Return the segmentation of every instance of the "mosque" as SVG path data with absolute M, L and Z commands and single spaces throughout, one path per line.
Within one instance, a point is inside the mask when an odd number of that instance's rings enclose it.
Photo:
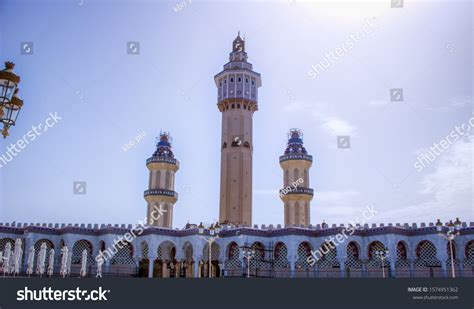
M 286 143 L 279 158 L 283 179 L 280 194 L 285 225 L 252 225 L 252 187 L 253 113 L 258 111 L 258 90 L 262 85 L 261 77 L 247 60 L 246 43 L 239 34 L 233 42 L 229 60 L 214 78 L 217 89 L 217 106 L 222 115 L 219 222 L 207 228 L 200 224 L 187 224 L 183 229 L 173 228 L 173 209 L 179 197 L 174 185 L 180 164 L 173 150 L 170 133 L 161 133 L 154 153 L 145 161 L 149 172 L 149 184 L 144 196 L 146 203 L 146 222 L 132 225 L 106 224 L 0 223 L 0 252 L 4 251 L 9 242 L 12 249 L 17 239 L 22 239 L 23 253 L 20 274 L 26 271 L 30 248 L 34 248 L 33 265 L 37 261 L 41 246 L 46 245 L 46 257 L 54 249 L 53 275 L 59 274 L 62 247 L 67 246 L 71 252 L 69 276 L 79 276 L 81 267 L 86 262 L 88 276 L 95 276 L 99 255 L 103 258 L 103 277 L 122 276 L 172 278 L 231 277 L 404 277 L 421 277 L 474 276 L 474 224 L 461 222 L 417 224 L 344 225 L 310 224 L 310 206 L 314 193 L 310 185 L 309 172 L 314 159 L 304 147 L 303 134 L 299 129 L 290 129 Z M 83 262 L 84 251 L 87 252 L 87 261 Z M 457 236 L 449 242 L 448 235 Z M 46 260 L 46 269 L 50 260 Z

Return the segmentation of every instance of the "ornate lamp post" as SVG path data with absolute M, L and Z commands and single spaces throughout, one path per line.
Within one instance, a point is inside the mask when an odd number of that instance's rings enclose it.
M 0 72 L 0 120 L 3 124 L 2 134 L 5 138 L 9 135 L 8 131 L 10 127 L 15 125 L 19 112 L 23 105 L 23 101 L 17 97 L 18 89 L 18 85 L 20 81 L 20 77 L 13 72 L 14 63 L 10 62 L 5 62 L 5 69 Z
M 220 223 L 216 223 L 216 225 L 211 224 L 210 228 L 209 229 L 209 233 L 210 237 L 206 238 L 205 236 L 199 236 L 208 243 L 209 251 L 208 255 L 209 271 L 209 278 L 212 278 L 212 274 L 211 270 L 212 266 L 212 262 L 211 258 L 212 254 L 212 243 L 213 243 L 219 238 L 219 234 L 222 228 L 219 224 Z M 198 230 L 199 234 L 204 235 L 205 229 L 204 224 L 203 226 L 202 221 L 198 227 Z
M 244 248 L 243 251 L 243 256 L 246 260 L 247 258 L 247 278 L 251 277 L 250 276 L 250 259 L 255 256 L 255 250 L 253 249 L 248 248 Z
M 455 238 L 460 235 L 461 224 L 462 224 L 458 217 L 454 223 L 453 223 L 451 219 L 447 225 L 447 229 L 446 234 L 447 235 L 443 234 L 443 225 L 440 220 L 439 218 L 436 223 L 436 228 L 438 232 L 439 235 L 444 237 L 449 241 L 450 247 L 451 262 L 452 278 L 455 278 L 454 257 L 453 245 L 452 243 Z
M 387 257 L 389 253 L 389 249 L 388 248 L 384 248 L 380 250 L 377 250 L 374 252 L 375 256 L 381 259 L 382 267 L 383 278 L 385 278 L 384 261 Z
M 3 124 L 2 136 L 5 138 L 10 135 L 8 131 L 10 127 L 15 125 L 20 111 L 23 105 L 23 101 L 17 95 L 19 89 L 17 88 L 10 102 L 2 104 L 4 110 L 4 114 L 0 118 L 0 119 Z

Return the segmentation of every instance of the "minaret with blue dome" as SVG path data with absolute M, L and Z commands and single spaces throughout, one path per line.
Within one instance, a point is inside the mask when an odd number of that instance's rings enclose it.
M 288 143 L 283 155 L 279 157 L 281 167 L 284 173 L 283 189 L 280 190 L 280 197 L 284 204 L 284 222 L 285 226 L 302 226 L 307 227 L 310 223 L 310 202 L 313 196 L 313 189 L 310 188 L 309 179 L 309 170 L 312 164 L 313 158 L 307 152 L 303 144 L 303 133 L 298 129 L 290 129 L 288 136 Z
M 160 135 L 155 151 L 151 157 L 146 161 L 146 165 L 150 172 L 149 177 L 149 189 L 144 192 L 144 196 L 147 203 L 147 214 L 148 224 L 161 227 L 172 228 L 173 210 L 174 205 L 177 201 L 178 195 L 174 190 L 175 182 L 175 174 L 179 167 L 179 162 L 175 157 L 171 146 L 172 139 L 169 133 L 163 131 Z

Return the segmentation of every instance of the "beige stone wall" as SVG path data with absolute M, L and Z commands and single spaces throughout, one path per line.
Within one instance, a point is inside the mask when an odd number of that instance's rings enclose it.
M 313 196 L 306 194 L 286 194 L 280 197 L 284 203 L 284 222 L 285 226 L 303 225 L 307 227 L 310 223 L 310 202 Z M 280 163 L 283 170 L 283 188 L 289 187 L 293 189 L 293 184 L 296 183 L 298 187 L 302 187 L 309 188 L 309 170 L 312 164 L 312 162 L 305 160 L 288 160 Z M 302 179 L 302 182 L 298 180 Z
M 219 222 L 230 222 L 236 224 L 241 224 L 252 225 L 252 149 L 253 145 L 252 132 L 252 111 L 243 108 L 244 101 L 240 100 L 234 100 L 227 104 L 234 104 L 235 109 L 222 110 L 222 129 L 221 148 L 224 143 L 228 146 L 221 149 L 221 171 L 220 194 L 220 209 Z M 241 145 L 234 147 L 232 146 L 235 137 L 239 138 Z M 244 147 L 245 143 L 249 144 L 250 148 Z M 240 104 L 240 110 L 236 107 Z
M 173 207 L 177 200 L 177 197 L 166 196 L 162 195 L 150 195 L 145 197 L 147 204 L 147 213 L 148 223 L 154 226 L 172 228 L 173 216 Z M 164 189 L 174 191 L 175 174 L 179 167 L 179 164 L 159 163 L 152 163 L 147 166 L 150 172 L 149 185 L 149 189 Z M 158 208 L 161 206 L 162 209 L 166 210 L 158 219 L 150 220 L 151 215 L 154 210 L 155 204 Z

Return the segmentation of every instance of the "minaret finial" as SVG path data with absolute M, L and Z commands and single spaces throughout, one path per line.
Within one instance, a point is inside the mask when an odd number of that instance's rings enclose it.
M 238 30 L 238 36 L 240 36 L 240 30 Z

